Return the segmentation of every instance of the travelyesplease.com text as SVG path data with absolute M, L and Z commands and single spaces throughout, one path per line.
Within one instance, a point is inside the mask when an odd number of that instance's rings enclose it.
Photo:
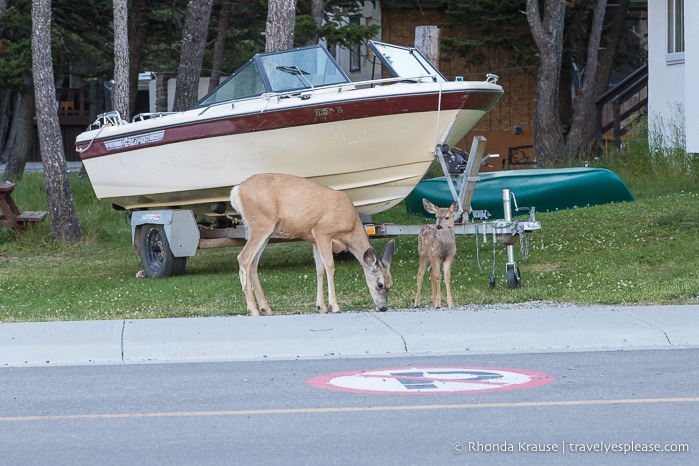
M 470 441 L 466 442 L 456 442 L 453 446 L 453 451 L 458 454 L 463 453 L 511 453 L 515 452 L 528 453 L 556 453 L 563 454 L 596 453 L 608 454 L 621 453 L 621 454 L 662 452 L 669 453 L 685 453 L 690 451 L 690 445 L 686 443 L 668 443 L 664 444 L 658 443 L 624 442 L 602 442 L 586 443 L 570 442 L 548 443 L 514 442 L 507 441 L 494 443 L 486 443 L 478 441 Z

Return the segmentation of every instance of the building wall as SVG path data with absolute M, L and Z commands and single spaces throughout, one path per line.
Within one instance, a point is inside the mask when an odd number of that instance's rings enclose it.
M 694 89 L 693 84 L 699 74 L 699 27 L 697 27 L 699 19 L 699 2 L 695 0 L 685 0 L 685 11 L 685 89 Z M 699 153 L 699 109 L 699 92 L 694 91 L 685 93 L 686 143 L 687 152 L 694 153 Z
M 685 97 L 685 91 L 687 71 L 686 54 L 685 52 L 685 62 L 674 62 L 668 63 L 667 50 L 667 0 L 648 0 L 648 36 L 649 92 L 649 128 L 651 132 L 651 137 L 654 137 L 653 131 L 661 131 L 666 135 L 664 139 L 666 143 L 671 144 L 677 141 L 673 141 L 672 132 L 683 126 L 688 107 Z M 685 24 L 689 26 L 687 20 L 689 11 L 695 7 L 699 8 L 696 2 L 689 2 L 685 1 Z M 689 44 L 685 41 L 685 48 L 689 50 Z M 689 8 L 691 3 L 695 6 Z

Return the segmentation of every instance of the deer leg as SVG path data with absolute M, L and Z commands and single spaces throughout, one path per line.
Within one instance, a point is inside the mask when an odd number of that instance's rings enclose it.
M 426 270 L 427 262 L 420 259 L 420 262 L 417 275 L 417 290 L 415 299 L 414 303 L 414 307 L 419 307 L 421 300 L 421 293 L 422 283 L 424 276 Z
M 248 314 L 254 316 L 259 316 L 260 314 L 255 301 L 255 295 L 257 295 L 258 302 L 266 315 L 271 315 L 271 310 L 262 291 L 257 272 L 258 265 L 260 256 L 268 241 L 269 236 L 257 237 L 251 236 L 241 251 L 237 258 L 239 263 L 239 275 L 244 294 L 245 294 Z
M 251 270 L 251 264 L 243 253 L 245 252 L 245 246 L 237 258 L 239 263 L 239 276 L 242 288 L 245 296 L 248 315 L 255 316 L 259 316 L 260 314 L 255 301 L 250 280 Z
M 430 271 L 430 275 L 432 294 L 432 298 L 433 306 L 437 308 L 441 307 L 441 292 L 440 288 L 441 280 L 441 276 L 439 260 L 435 258 L 431 259 Z
M 324 263 L 317 245 L 313 242 L 313 253 L 316 267 L 317 283 L 317 288 L 316 309 L 321 313 L 327 313 L 327 308 L 324 301 L 324 276 L 326 272 Z
M 446 290 L 447 306 L 452 309 L 453 305 L 451 291 L 451 266 L 453 261 L 453 257 L 447 257 L 443 263 L 444 275 L 445 286 Z
M 341 311 L 337 300 L 334 279 L 335 266 L 332 251 L 332 243 L 330 239 L 320 239 L 316 238 L 316 246 L 321 258 L 321 260 L 325 268 L 328 285 L 328 305 L 332 312 L 337 313 Z M 316 299 L 322 300 L 322 295 Z M 319 280 L 322 280 L 319 275 Z
M 266 316 L 272 316 L 272 311 L 267 301 L 259 280 L 258 269 L 259 261 L 262 253 L 264 249 L 264 247 L 259 250 L 253 261 L 251 270 L 253 279 L 252 282 L 252 287 L 260 309 Z M 265 240 L 265 246 L 266 246 L 268 240 Z

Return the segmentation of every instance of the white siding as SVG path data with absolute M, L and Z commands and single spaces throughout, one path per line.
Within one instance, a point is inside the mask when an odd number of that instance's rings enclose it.
M 684 109 L 685 103 L 685 64 L 681 62 L 668 64 L 667 59 L 667 0 L 648 0 L 648 52 L 649 74 L 649 129 L 654 130 L 668 129 L 671 122 L 676 122 L 681 113 L 678 109 Z
M 670 63 L 667 59 L 667 17 L 667 0 L 648 0 L 649 41 L 648 45 L 649 81 L 649 125 L 651 129 L 665 130 L 664 141 L 670 144 L 676 142 L 673 134 L 683 126 L 686 143 L 686 150 L 691 153 L 699 153 L 699 93 L 693 91 L 699 78 L 699 13 L 699 2 L 695 0 L 684 1 L 685 44 L 684 61 Z
M 685 107 L 686 129 L 686 142 L 687 152 L 694 153 L 699 153 L 699 93 L 697 90 L 697 80 L 699 77 L 699 2 L 695 0 L 685 0 L 685 45 L 686 49 L 685 56 Z

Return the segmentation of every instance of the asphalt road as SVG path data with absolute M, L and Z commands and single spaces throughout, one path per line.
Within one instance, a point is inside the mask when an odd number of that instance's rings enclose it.
M 676 464 L 699 465 L 699 306 L 589 308 L 536 304 L 444 310 L 259 317 L 0 324 L 0 465 L 271 464 L 298 465 L 354 464 L 409 465 L 442 464 Z
M 698 349 L 449 356 L 201 363 L 0 368 L 0 437 L 3 443 L 0 464 L 91 464 L 274 464 L 297 465 L 354 464 L 414 465 L 437 464 L 697 464 L 699 443 Z M 532 388 L 452 394 L 384 394 L 335 391 L 310 386 L 307 380 L 326 374 L 384 368 L 429 367 L 505 368 L 539 372 L 550 376 L 549 383 Z M 692 449 L 688 452 L 622 451 L 633 449 Z

